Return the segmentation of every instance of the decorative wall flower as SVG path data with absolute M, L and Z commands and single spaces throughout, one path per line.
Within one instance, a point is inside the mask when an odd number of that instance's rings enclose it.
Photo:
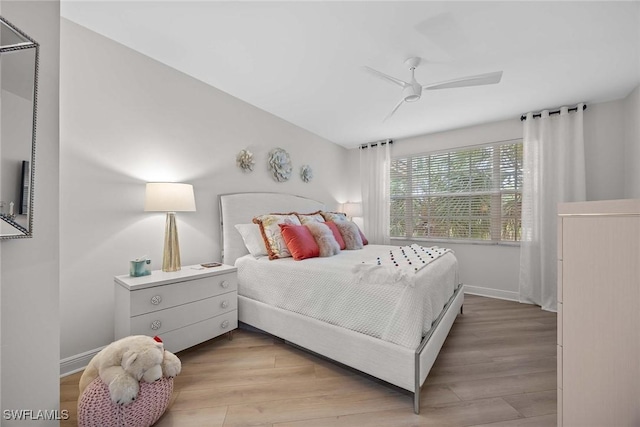
M 236 159 L 237 161 L 237 166 L 241 168 L 245 172 L 249 172 L 253 171 L 253 167 L 255 163 L 253 157 L 253 153 L 243 148 L 238 154 Z
M 313 177 L 313 173 L 311 167 L 308 165 L 303 165 L 300 170 L 300 175 L 302 180 L 306 183 L 310 182 Z
M 275 148 L 269 152 L 268 166 L 271 173 L 272 173 L 273 179 L 279 182 L 283 182 L 289 180 L 292 171 L 292 167 L 290 158 L 288 153 L 284 150 L 280 148 Z

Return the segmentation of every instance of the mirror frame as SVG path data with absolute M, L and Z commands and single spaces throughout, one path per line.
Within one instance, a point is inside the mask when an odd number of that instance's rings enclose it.
M 33 237 L 34 192 L 35 184 L 35 168 L 36 146 L 37 110 L 38 84 L 39 62 L 39 43 L 26 34 L 10 22 L 4 17 L 0 15 L 0 25 L 5 25 L 22 37 L 26 40 L 25 42 L 6 46 L 0 46 L 0 55 L 5 53 L 28 49 L 35 49 L 33 96 L 33 109 L 32 126 L 31 149 L 29 177 L 28 195 L 27 224 L 26 228 L 22 225 L 3 215 L 0 220 L 10 225 L 16 229 L 16 233 L 0 233 L 0 239 L 5 239 L 26 238 Z

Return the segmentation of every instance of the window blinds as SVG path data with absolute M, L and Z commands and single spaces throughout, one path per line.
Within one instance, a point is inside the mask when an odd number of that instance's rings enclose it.
M 393 159 L 390 166 L 391 190 L 391 237 L 507 241 L 518 241 L 520 234 L 521 190 L 522 182 L 522 141 L 509 141 L 477 147 L 471 147 L 444 152 L 429 153 Z

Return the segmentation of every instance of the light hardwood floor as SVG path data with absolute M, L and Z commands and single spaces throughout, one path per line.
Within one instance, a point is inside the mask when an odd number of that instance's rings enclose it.
M 463 315 L 459 315 L 423 388 L 420 415 L 414 415 L 410 396 L 396 389 L 292 347 L 275 338 L 244 330 L 236 331 L 232 341 L 223 336 L 177 354 L 183 363 L 183 371 L 175 380 L 174 396 L 170 408 L 155 426 L 203 427 L 258 426 L 282 427 L 385 426 L 556 426 L 556 315 L 531 305 L 466 295 Z M 61 408 L 69 410 L 71 418 L 61 423 L 62 427 L 77 425 L 76 410 L 78 373 L 61 379 Z

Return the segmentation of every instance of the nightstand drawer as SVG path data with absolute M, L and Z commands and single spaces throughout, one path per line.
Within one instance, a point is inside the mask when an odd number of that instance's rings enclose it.
M 232 311 L 237 310 L 237 293 L 234 291 L 225 294 L 196 301 L 192 303 L 185 304 L 159 311 L 152 312 L 137 316 L 131 318 L 131 334 L 135 335 L 139 334 L 146 335 L 158 335 L 196 323 Z
M 194 301 L 203 299 L 237 290 L 237 278 L 235 272 L 231 273 L 223 274 L 192 280 L 189 280 L 165 285 L 133 291 L 131 293 L 130 315 L 135 316 L 177 306 Z
M 192 325 L 187 328 L 177 329 L 161 335 L 165 348 L 174 353 L 190 347 L 198 343 L 200 343 L 236 329 L 238 325 L 238 321 L 237 310 L 220 315 Z

